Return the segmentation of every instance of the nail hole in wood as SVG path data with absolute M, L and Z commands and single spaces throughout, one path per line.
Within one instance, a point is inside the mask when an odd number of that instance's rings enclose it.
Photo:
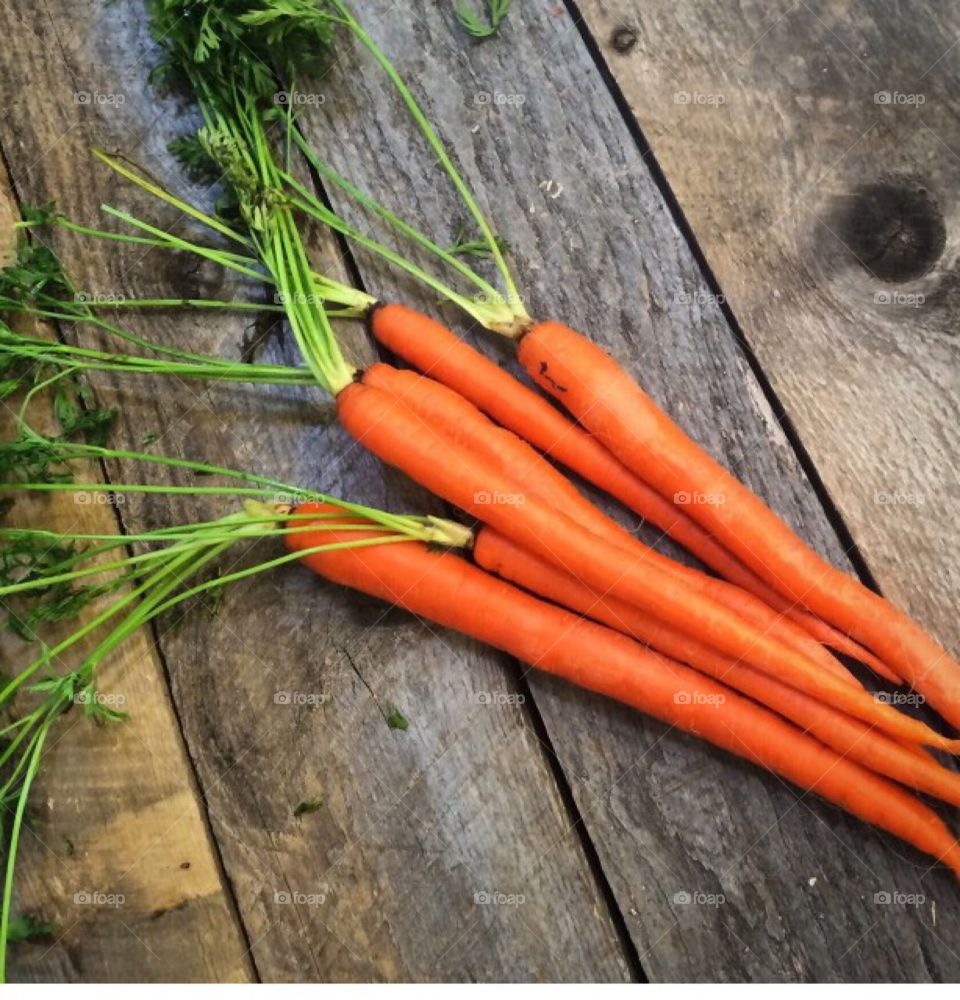
M 613 31 L 610 37 L 610 44 L 616 51 L 622 54 L 630 52 L 636 44 L 638 37 L 636 30 L 627 26 L 620 26 Z

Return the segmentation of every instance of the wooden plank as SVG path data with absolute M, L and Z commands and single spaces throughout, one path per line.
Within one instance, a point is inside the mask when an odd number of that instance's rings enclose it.
M 960 527 L 957 522 L 958 409 L 955 217 L 950 205 L 960 179 L 960 116 L 954 99 L 960 75 L 956 45 L 960 14 L 954 4 L 872 4 L 856 0 L 728 5 L 707 17 L 695 1 L 647 4 L 629 0 L 587 0 L 579 5 L 625 98 L 629 101 L 727 299 L 882 591 L 933 631 L 954 653 L 960 649 L 956 604 L 960 585 Z
M 69 712 L 52 731 L 44 766 L 32 792 L 32 822 L 23 836 L 12 915 L 28 914 L 55 923 L 56 935 L 10 946 L 9 973 L 11 981 L 130 980 L 247 981 L 252 972 L 241 929 L 219 864 L 168 692 L 164 669 L 149 633 L 135 635 L 100 671 L 101 693 L 131 717 L 122 725 L 99 727 L 85 717 L 80 707 Z M 69 494 L 19 497 L 8 524 L 95 533 L 117 531 L 115 508 L 94 502 L 79 503 Z M 16 207 L 5 171 L 0 170 L 0 235 L 4 266 L 13 252 Z M 7 678 L 37 656 L 37 645 L 24 643 L 8 633 L 0 641 L 0 668 Z M 2 425 L 5 440 L 14 432 L 12 400 L 5 402 Z M 216 947 L 183 947 L 184 941 L 217 942 Z
M 318 583 L 304 571 L 293 570 L 230 590 L 215 619 L 201 606 L 160 629 L 181 721 L 260 976 L 269 980 L 468 980 L 625 979 L 629 972 L 603 899 L 576 839 L 542 868 L 537 863 L 563 838 L 569 822 L 546 758 L 525 714 L 516 707 L 512 666 L 490 652 Z M 182 191 L 188 190 L 164 146 L 186 126 L 183 111 L 174 101 L 158 101 L 144 79 L 153 54 L 138 6 L 55 1 L 21 16 L 0 9 L 0 23 L 17 44 L 18 60 L 5 68 L 3 142 L 22 196 L 35 201 L 57 196 L 74 215 L 91 221 L 107 196 L 150 216 L 157 209 L 118 185 L 85 156 L 90 142 L 121 150 Z M 144 383 L 125 396 L 121 440 L 135 444 L 144 431 L 157 431 L 164 451 L 247 468 L 400 509 L 425 510 L 426 498 L 355 450 L 330 421 L 329 405 L 317 393 L 166 387 Z M 229 295 L 238 290 L 211 271 L 189 276 L 184 263 L 152 254 L 95 251 L 64 239 L 56 244 L 90 290 L 110 294 L 196 288 Z M 157 338 L 211 352 L 238 355 L 249 322 L 207 313 L 182 319 L 157 315 L 147 329 Z M 130 528 L 197 516 L 211 507 L 197 500 L 129 502 L 123 519 Z M 387 727 L 391 705 L 411 720 L 406 733 Z M 296 818 L 296 804 L 320 793 L 321 810 Z M 485 904 L 483 893 L 525 897 L 521 905 Z M 354 349 L 371 357 L 358 326 L 352 333 Z M 74 107 L 74 91 L 103 96 Z M 115 399 L 113 383 L 100 381 L 102 399 Z M 272 347 L 272 357 L 294 360 L 292 349 Z
M 469 46 L 446 6 L 398 14 L 388 1 L 357 4 L 367 26 L 389 50 L 456 152 L 466 177 L 513 248 L 531 313 L 556 316 L 590 332 L 616 354 L 681 424 L 763 496 L 829 559 L 849 569 L 840 545 L 653 180 L 572 19 L 561 4 L 517 5 L 497 42 Z M 534 677 L 530 679 L 538 705 L 647 973 L 652 980 L 951 980 L 960 970 L 954 945 L 957 889 L 949 874 L 783 784 L 613 706 Z M 453 238 L 460 212 L 433 161 L 410 136 L 410 123 L 370 62 L 343 42 L 333 74 L 314 88 L 327 99 L 306 110 L 307 129 L 337 167 L 440 238 Z M 359 252 L 363 275 L 376 293 L 436 307 L 427 297 Z M 923 907 L 875 904 L 875 893 L 922 893 Z M 720 906 L 681 902 L 699 892 Z

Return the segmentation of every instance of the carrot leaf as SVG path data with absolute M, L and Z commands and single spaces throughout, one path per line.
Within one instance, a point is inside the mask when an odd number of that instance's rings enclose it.
M 395 730 L 406 731 L 409 727 L 409 720 L 402 714 L 398 708 L 392 707 L 386 719 L 388 727 Z
M 461 257 L 471 257 L 479 259 L 489 259 L 492 255 L 492 251 L 487 241 L 481 238 L 473 239 L 467 239 L 466 226 L 462 221 L 458 227 L 453 243 L 448 249 L 449 253 Z M 494 235 L 494 242 L 502 254 L 509 252 L 511 248 L 509 243 L 500 236 Z
M 30 914 L 24 914 L 10 921 L 7 934 L 8 941 L 17 942 L 40 938 L 48 938 L 54 936 L 56 929 L 54 923 L 50 921 L 35 917 Z
M 293 813 L 294 817 L 298 819 L 304 815 L 313 813 L 319 811 L 324 804 L 324 798 L 322 794 L 318 794 L 310 798 L 303 800 L 294 808 Z
M 472 37 L 478 40 L 487 39 L 495 35 L 510 12 L 511 0 L 486 0 L 486 21 L 477 15 L 471 7 L 463 3 L 456 11 L 459 22 Z

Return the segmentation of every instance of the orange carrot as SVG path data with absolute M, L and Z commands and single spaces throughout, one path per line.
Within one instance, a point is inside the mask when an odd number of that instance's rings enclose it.
M 756 596 L 779 613 L 789 616 L 821 643 L 861 661 L 890 682 L 899 684 L 902 680 L 869 651 L 774 590 L 725 549 L 682 510 L 661 495 L 616 458 L 597 440 L 568 419 L 546 400 L 432 318 L 400 304 L 378 304 L 370 314 L 370 329 L 379 342 L 417 369 L 457 392 L 496 421 L 614 498 L 659 529 L 724 578 Z
M 916 689 L 954 726 L 960 727 L 960 667 L 935 640 L 890 603 L 828 563 L 800 539 L 765 504 L 685 434 L 604 350 L 560 323 L 538 323 L 525 333 L 518 348 L 523 368 L 620 459 L 667 498 L 680 493 L 695 494 L 707 501 L 689 506 L 690 515 L 771 586 L 867 646 Z
M 760 701 L 834 749 L 877 772 L 956 805 L 960 805 L 960 775 L 944 767 L 917 746 L 901 744 L 864 723 L 759 672 L 719 654 L 692 637 L 623 602 L 610 597 L 601 597 L 555 566 L 531 554 L 487 526 L 476 533 L 473 551 L 476 564 L 530 591 L 639 640 L 671 658 L 687 664 Z
M 567 419 L 543 399 L 435 320 L 407 307 L 393 304 L 377 306 L 371 317 L 371 329 L 380 342 L 412 364 L 464 396 L 502 424 L 605 491 L 660 528 L 720 574 L 794 620 L 819 641 L 864 662 L 883 677 L 898 684 L 901 680 L 861 646 L 777 593 L 718 544 L 691 519 L 622 464 L 604 446 Z
M 489 644 L 558 677 L 634 707 L 784 777 L 941 860 L 960 875 L 960 847 L 936 813 L 896 785 L 830 749 L 762 707 L 686 667 L 644 649 L 629 638 L 542 601 L 486 573 L 451 552 L 436 552 L 416 541 L 396 545 L 346 549 L 310 554 L 303 561 L 319 575 L 386 601 Z M 321 540 L 304 531 L 284 536 L 293 552 L 338 540 L 326 521 Z M 330 507 L 303 504 L 297 512 L 330 512 Z
M 709 645 L 734 658 L 738 658 L 891 733 L 898 738 L 956 752 L 960 751 L 960 741 L 950 740 L 837 677 L 779 641 L 761 633 L 738 616 L 635 552 L 625 553 L 620 547 L 586 530 L 534 494 L 525 496 L 519 484 L 489 461 L 461 446 L 453 432 L 440 433 L 396 398 L 360 382 L 352 382 L 336 396 L 340 423 L 353 437 L 386 462 L 397 467 L 432 492 L 495 527 L 541 557 L 558 563 L 592 588 L 636 605 L 678 628 L 698 634 Z M 492 494 L 498 502 L 485 502 Z
M 430 426 L 454 432 L 471 453 L 487 457 L 502 472 L 515 478 L 525 494 L 533 493 L 586 528 L 618 545 L 626 551 L 636 550 L 655 565 L 688 582 L 692 587 L 726 607 L 771 636 L 779 639 L 849 683 L 858 683 L 844 666 L 797 625 L 779 615 L 753 595 L 730 584 L 678 563 L 644 545 L 580 494 L 570 481 L 527 443 L 511 432 L 496 425 L 478 409 L 451 389 L 424 376 L 383 364 L 373 364 L 363 374 L 363 384 L 383 391 L 402 401 Z

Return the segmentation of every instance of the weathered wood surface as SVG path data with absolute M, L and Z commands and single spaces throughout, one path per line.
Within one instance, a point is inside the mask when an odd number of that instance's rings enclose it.
M 56 936 L 11 945 L 10 968 L 15 979 L 47 981 L 201 980 L 238 981 L 250 978 L 251 968 L 242 932 L 225 883 L 171 703 L 163 666 L 149 634 L 138 633 L 106 662 L 100 676 L 101 691 L 114 707 L 131 714 L 126 725 L 100 727 L 85 718 L 79 707 L 66 714 L 51 734 L 45 764 L 33 789 L 31 822 L 24 832 L 13 915 L 29 914 L 55 924 Z M 88 493 L 79 504 L 69 493 L 20 497 L 5 523 L 17 526 L 45 525 L 64 531 L 107 533 L 118 530 L 115 508 L 94 502 L 98 495 Z M 12 224 L 18 217 L 6 174 L 0 167 L 0 235 L 4 265 L 14 250 Z M 7 678 L 37 655 L 39 649 L 7 633 L 0 644 L 0 671 Z M 1 418 L 4 440 L 13 432 L 14 414 L 8 399 Z M 195 949 L 182 947 L 189 940 L 197 941 Z
M 259 975 L 266 980 L 422 980 L 625 979 L 629 974 L 613 924 L 576 837 L 566 837 L 570 820 L 528 716 L 507 697 L 515 694 L 514 668 L 495 654 L 328 587 L 296 569 L 231 590 L 215 620 L 202 606 L 160 627 L 177 710 Z M 93 221 L 101 200 L 118 200 L 149 217 L 157 209 L 93 165 L 85 150 L 92 143 L 119 149 L 180 189 L 184 186 L 164 146 L 185 128 L 184 110 L 171 101 L 158 102 L 145 81 L 151 53 L 138 6 L 56 2 L 18 16 L 5 7 L 0 24 L 18 40 L 18 60 L 7 66 L 2 91 L 8 109 L 2 140 L 21 198 L 38 202 L 57 195 L 74 216 Z M 382 471 L 332 427 L 328 405 L 318 393 L 159 387 L 144 383 L 125 397 L 120 439 L 134 448 L 145 431 L 161 432 L 156 448 L 307 484 L 396 509 L 427 509 L 423 494 Z M 119 295 L 175 286 L 184 295 L 191 283 L 181 262 L 140 251 L 94 250 L 60 239 L 56 246 L 90 292 Z M 179 320 L 161 315 L 142 327 L 155 338 L 214 353 L 238 355 L 250 324 L 235 317 L 207 315 Z M 183 521 L 210 510 L 205 504 L 130 500 L 123 512 L 126 527 Z M 231 293 L 221 277 L 206 272 L 192 279 L 207 290 Z M 393 705 L 411 720 L 408 732 L 393 731 L 385 721 Z M 526 897 L 522 906 L 486 904 L 482 893 Z M 295 806 L 319 793 L 323 809 L 296 819 Z M 357 352 L 370 356 L 359 326 L 351 333 Z M 123 465 L 116 474 L 143 478 L 151 473 Z M 104 95 L 77 106 L 74 92 Z M 113 385 L 100 381 L 102 399 L 115 399 Z M 197 940 L 185 934 L 180 946 L 193 949 Z M 292 350 L 273 351 L 293 362 Z
M 586 0 L 578 5 L 612 74 L 628 101 L 733 311 L 876 580 L 887 594 L 931 629 L 955 654 L 960 648 L 957 598 L 960 591 L 960 478 L 960 354 L 957 268 L 960 117 L 956 97 L 960 76 L 960 11 L 955 4 L 809 0 L 713 5 L 709 11 L 696 1 Z
M 588 331 L 614 351 L 681 423 L 837 564 L 849 567 L 838 540 L 802 472 L 644 163 L 573 22 L 560 4 L 519 4 L 498 43 L 465 48 L 450 10 L 431 8 L 398 19 L 387 1 L 361 4 L 366 22 L 395 57 L 457 154 L 466 174 L 513 248 L 532 315 L 555 315 Z M 531 676 L 536 701 L 650 979 L 955 979 L 960 971 L 954 940 L 957 890 L 952 878 L 805 796 L 625 711 Z M 342 171 L 364 178 L 371 192 L 450 240 L 463 213 L 451 199 L 431 156 L 409 137 L 405 113 L 364 59 L 343 46 L 331 77 L 317 86 L 327 99 L 309 113 L 316 126 L 310 132 Z M 431 301 L 360 253 L 364 274 L 377 294 Z M 903 886 L 928 898 L 920 910 L 874 905 L 874 894 Z M 674 904 L 677 892 L 724 895 L 724 906 Z M 336 87 L 341 73 L 352 81 L 349 95 Z
M 532 705 L 477 706 L 479 692 L 526 693 L 502 659 L 291 571 L 232 590 L 215 621 L 198 608 L 162 637 L 177 710 L 259 975 L 269 979 L 619 979 L 631 973 L 580 838 L 591 841 L 645 972 L 652 979 L 956 979 L 957 893 L 949 876 L 899 846 L 771 779 L 615 706 L 531 676 Z M 519 4 L 498 43 L 470 47 L 445 5 L 412 12 L 365 0 L 357 8 L 410 76 L 521 260 L 520 276 L 533 313 L 557 315 L 588 330 L 617 353 L 681 422 L 835 561 L 846 566 L 840 545 L 773 417 L 573 22 L 560 4 Z M 23 199 L 60 198 L 76 216 L 91 219 L 104 196 L 145 207 L 87 163 L 83 148 L 92 141 L 124 150 L 177 188 L 184 184 L 163 149 L 184 113 L 147 90 L 143 72 L 151 57 L 137 10 L 55 2 L 20 16 L 0 7 L 0 23 L 17 42 L 18 60 L 4 68 L 2 146 Z M 424 507 L 424 497 L 349 447 L 317 397 L 304 393 L 160 391 L 145 384 L 125 405 L 124 439 L 134 443 L 145 430 L 161 430 L 164 450 L 242 466 L 396 507 Z M 329 156 L 431 231 L 452 236 L 460 212 L 374 70 L 345 43 L 317 114 L 333 129 Z M 207 270 L 190 281 L 156 255 L 78 252 L 63 244 L 72 266 L 95 289 L 117 295 L 157 287 L 219 287 Z M 247 324 L 231 317 L 154 321 L 152 335 L 220 353 L 238 353 Z M 124 523 L 135 526 L 196 514 L 201 504 L 129 503 Z M 418 300 L 417 292 L 360 254 L 361 277 L 379 294 Z M 924 907 L 877 906 L 875 892 L 925 893 Z M 522 907 L 476 906 L 477 891 L 523 894 Z M 75 91 L 124 94 L 124 104 L 72 106 Z M 546 758 L 551 752 L 574 792 L 572 813 L 560 797 Z M 394 704 L 412 720 L 407 733 L 388 730 L 383 715 Z M 295 803 L 320 792 L 326 797 L 321 811 L 294 820 Z M 682 893 L 723 895 L 722 905 L 681 904 Z M 276 892 L 315 896 L 314 905 L 276 903 Z M 522 94 L 524 104 L 477 96 Z M 269 353 L 293 358 L 283 343 Z

